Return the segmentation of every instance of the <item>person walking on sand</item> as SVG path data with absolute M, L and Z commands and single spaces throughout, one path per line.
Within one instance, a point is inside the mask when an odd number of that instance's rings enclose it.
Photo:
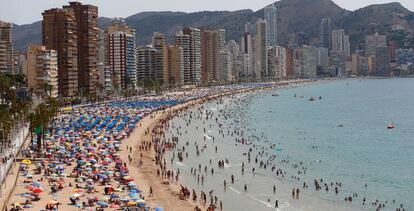
M 150 188 L 149 192 L 150 192 L 149 196 L 152 197 L 153 195 L 153 190 L 151 185 Z

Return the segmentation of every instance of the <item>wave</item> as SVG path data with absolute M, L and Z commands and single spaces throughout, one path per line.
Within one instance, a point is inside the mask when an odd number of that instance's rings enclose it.
M 209 135 L 205 134 L 204 133 L 204 137 L 209 140 L 212 139 Z
M 277 211 L 281 211 L 283 207 L 284 208 L 287 208 L 291 205 L 287 202 L 279 204 L 279 207 L 278 208 L 274 208 L 274 204 L 273 204 L 269 202 L 263 201 L 252 196 L 247 196 L 253 200 L 261 203 L 268 207 L 273 209 Z
M 181 162 L 177 162 L 179 161 L 175 162 L 175 164 L 181 167 L 188 167 L 188 166 Z
M 230 186 L 229 189 L 238 194 L 240 194 L 242 193 L 238 190 Z

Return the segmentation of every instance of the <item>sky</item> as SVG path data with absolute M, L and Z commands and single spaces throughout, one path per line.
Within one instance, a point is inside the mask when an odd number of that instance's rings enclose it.
M 191 12 L 207 10 L 213 11 L 218 10 L 228 10 L 251 9 L 255 11 L 260 9 L 274 2 L 276 0 L 77 0 L 83 3 L 95 5 L 99 7 L 99 16 L 110 17 L 127 17 L 136 13 L 146 11 L 176 11 Z M 62 5 L 67 4 L 68 0 L 0 0 L 0 20 L 20 24 L 26 24 L 41 20 L 41 14 L 44 10 L 56 7 L 62 7 Z M 343 8 L 350 10 L 355 10 L 368 5 L 390 2 L 399 2 L 404 6 L 414 12 L 414 0 L 332 0 L 337 4 Z

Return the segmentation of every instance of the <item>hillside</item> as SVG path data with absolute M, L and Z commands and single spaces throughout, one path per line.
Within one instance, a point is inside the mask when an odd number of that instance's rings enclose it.
M 331 17 L 333 29 L 342 28 L 346 29 L 351 36 L 351 42 L 354 47 L 363 46 L 363 42 L 365 34 L 371 34 L 377 31 L 388 36 L 392 39 L 397 41 L 398 46 L 414 47 L 414 13 L 408 10 L 398 3 L 394 3 L 371 5 L 352 12 L 343 9 L 330 0 L 282 0 L 275 3 L 278 10 L 278 18 L 279 26 L 278 30 L 280 42 L 287 43 L 292 34 L 298 32 L 304 32 L 310 37 L 314 44 L 318 43 L 319 24 L 321 19 L 327 17 Z M 166 34 L 169 41 L 172 42 L 174 34 L 185 26 L 198 27 L 213 27 L 226 29 L 227 39 L 234 39 L 238 42 L 244 31 L 244 24 L 248 21 L 253 22 L 259 18 L 263 17 L 263 9 L 254 12 L 250 10 L 228 11 L 205 11 L 192 13 L 174 12 L 167 11 L 161 12 L 142 12 L 125 18 L 126 22 L 136 30 L 137 42 L 140 46 L 150 43 L 153 32 L 157 31 Z M 28 43 L 41 43 L 41 22 L 34 23 L 20 26 L 16 25 L 13 29 L 13 42 L 16 49 L 24 50 Z M 100 17 L 99 19 L 101 29 L 111 23 L 109 18 Z M 405 30 L 392 30 L 397 26 L 402 26 Z
M 363 47 L 365 42 L 364 35 L 369 34 L 373 34 L 377 32 L 381 34 L 387 35 L 388 39 L 396 41 L 398 46 L 403 47 L 414 47 L 414 41 L 413 37 L 414 29 L 414 13 L 405 8 L 399 3 L 390 3 L 386 4 L 381 4 L 371 5 L 361 9 L 352 12 L 347 16 L 341 19 L 336 22 L 337 27 L 343 28 L 347 30 L 351 37 L 351 45 Z M 396 30 L 397 25 L 402 27 L 406 30 Z

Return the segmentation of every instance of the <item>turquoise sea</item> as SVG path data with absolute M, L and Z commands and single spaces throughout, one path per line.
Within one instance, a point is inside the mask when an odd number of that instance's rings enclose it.
M 371 204 L 376 201 L 386 206 L 380 210 L 394 210 L 402 205 L 405 210 L 414 210 L 414 78 L 397 78 L 395 79 L 354 79 L 323 82 L 297 87 L 263 91 L 250 95 L 234 96 L 230 99 L 208 103 L 202 108 L 194 108 L 173 120 L 173 124 L 166 137 L 179 136 L 179 148 L 185 146 L 189 157 L 181 162 L 175 160 L 171 165 L 176 169 L 180 168 L 182 182 L 197 191 L 213 192 L 224 203 L 224 210 L 376 210 L 378 204 Z M 199 165 L 203 166 L 201 173 L 206 179 L 202 185 L 190 171 L 192 166 L 195 170 Z M 321 180 L 328 185 L 329 190 L 315 190 L 314 179 Z M 285 177 L 276 176 L 271 169 L 273 165 L 287 172 Z M 292 188 L 301 188 L 300 199 L 292 199 Z M 222 169 L 217 168 L 217 160 L 228 159 L 229 163 Z M 250 145 L 242 145 L 234 140 L 242 137 L 249 140 Z M 257 157 L 268 165 L 266 169 L 253 161 Z M 197 156 L 195 149 L 196 145 L 204 147 L 201 153 Z M 338 182 L 342 183 L 337 195 L 333 190 Z M 250 149 L 252 161 L 248 163 L 246 154 Z M 236 176 L 235 184 L 230 184 L 231 173 Z M 245 174 L 240 173 L 242 162 L 245 162 Z M 213 118 L 205 119 L 207 112 L 212 112 Z M 387 129 L 387 125 L 392 122 L 396 129 Z M 352 202 L 344 201 L 347 196 L 352 196 Z M 224 179 L 228 185 L 226 189 L 222 188 Z M 243 191 L 244 184 L 248 185 L 248 192 Z M 274 184 L 278 188 L 275 194 L 272 189 Z M 214 174 L 209 173 L 211 168 L 215 168 Z M 275 208 L 275 200 L 278 200 L 278 209 Z M 307 184 L 309 188 L 303 188 L 303 182 Z M 216 154 L 213 146 L 219 147 Z M 313 96 L 316 101 L 308 101 Z M 173 151 L 167 155 L 172 158 Z M 176 131 L 180 127 L 181 135 Z M 364 197 L 367 203 L 362 205 Z M 209 169 L 204 172 L 204 165 Z M 236 130 L 244 134 L 236 134 Z M 280 96 L 273 96 L 276 92 Z

